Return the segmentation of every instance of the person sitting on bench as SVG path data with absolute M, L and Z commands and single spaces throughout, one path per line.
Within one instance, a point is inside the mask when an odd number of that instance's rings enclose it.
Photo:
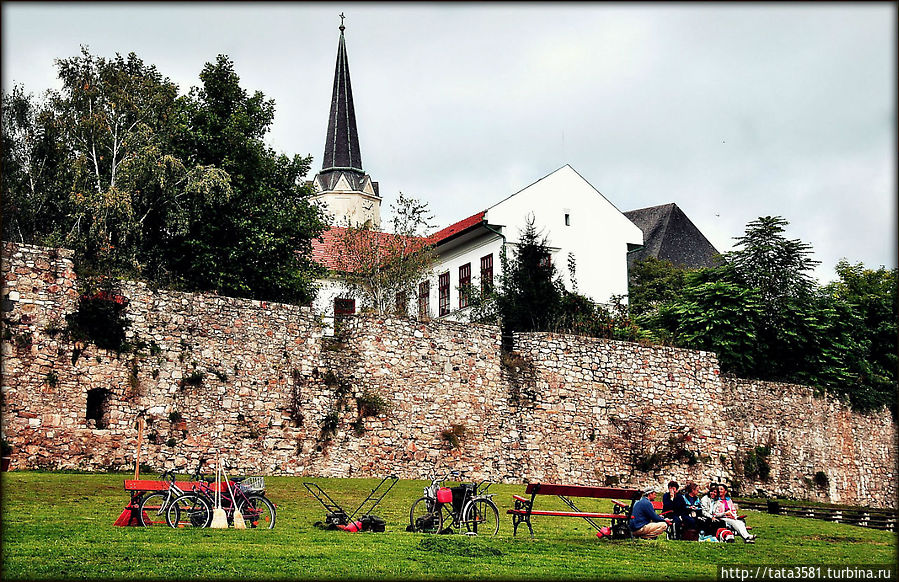
M 646 539 L 655 539 L 667 530 L 671 520 L 664 519 L 656 513 L 652 503 L 657 493 L 655 487 L 649 487 L 644 490 L 641 499 L 635 503 L 632 514 L 632 517 L 629 524 L 634 537 Z
M 701 531 L 708 535 L 715 535 L 718 529 L 727 527 L 725 523 L 715 517 L 715 505 L 717 501 L 719 484 L 712 482 L 709 486 L 708 492 L 700 501 L 701 511 L 698 520 L 699 527 Z
M 668 539 L 680 539 L 681 520 L 677 509 L 679 494 L 679 486 L 677 482 L 673 480 L 668 483 L 668 491 L 662 495 L 662 515 L 671 519 L 672 523 L 669 529 Z
M 715 505 L 714 513 L 715 517 L 722 520 L 728 528 L 739 534 L 743 539 L 745 543 L 754 543 L 755 539 L 755 535 L 749 534 L 745 523 L 738 518 L 736 506 L 730 499 L 727 486 L 723 484 L 719 484 L 718 489 L 718 499 Z
M 683 530 L 698 530 L 698 519 L 702 510 L 699 497 L 699 485 L 692 481 L 688 481 L 685 485 L 684 490 L 677 497 L 674 506 L 674 510 L 677 517 L 680 521 Z

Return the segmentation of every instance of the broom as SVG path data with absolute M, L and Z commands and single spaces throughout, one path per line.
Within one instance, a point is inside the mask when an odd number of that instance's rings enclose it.
M 219 456 L 218 465 L 216 469 L 216 492 L 215 496 L 216 500 L 216 506 L 213 512 L 213 516 L 210 528 L 221 529 L 228 529 L 227 515 L 221 505 L 221 498 L 220 475 L 222 470 L 221 465 L 221 459 Z
M 230 480 L 223 468 L 222 471 L 224 480 L 227 486 L 234 505 L 233 510 L 233 523 L 235 529 L 246 529 L 246 525 L 242 513 L 239 509 L 236 497 L 230 485 Z

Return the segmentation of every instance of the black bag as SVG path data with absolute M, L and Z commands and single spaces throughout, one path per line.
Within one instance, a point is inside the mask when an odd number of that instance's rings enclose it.
M 366 515 L 361 518 L 362 527 L 362 531 L 384 532 L 386 524 L 385 520 L 376 515 Z
M 431 513 L 417 518 L 415 522 L 414 529 L 411 523 L 405 530 L 411 532 L 414 531 L 430 531 L 434 529 L 436 525 L 435 519 Z
M 452 494 L 452 504 L 454 512 L 459 513 L 463 506 L 467 493 L 469 498 L 474 495 L 474 484 L 461 484 L 463 485 L 451 488 Z
M 612 539 L 627 539 L 631 537 L 628 525 L 624 523 L 618 523 L 612 526 Z

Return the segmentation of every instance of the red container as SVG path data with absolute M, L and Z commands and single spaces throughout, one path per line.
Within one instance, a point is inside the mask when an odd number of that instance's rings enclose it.
M 437 490 L 437 501 L 440 503 L 452 503 L 452 490 L 446 487 L 442 487 Z

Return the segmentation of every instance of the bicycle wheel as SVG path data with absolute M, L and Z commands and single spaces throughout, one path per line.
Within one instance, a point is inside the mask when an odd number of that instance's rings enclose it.
M 437 503 L 432 499 L 425 497 L 420 497 L 412 506 L 410 512 L 410 521 L 411 527 L 413 532 L 434 533 L 439 533 L 443 528 L 443 516 Z
M 160 526 L 167 525 L 166 518 L 166 512 L 168 508 L 169 492 L 156 492 L 148 495 L 141 501 L 139 509 L 140 520 L 142 526 Z
M 491 499 L 487 498 L 476 498 L 469 503 L 464 510 L 463 521 L 467 532 L 477 535 L 482 535 L 493 536 L 497 534 L 499 527 L 499 514 L 498 509 Z
M 238 500 L 238 506 L 244 519 L 247 528 L 273 529 L 276 521 L 276 510 L 274 504 L 263 495 L 254 494 L 248 496 L 244 499 Z
M 208 500 L 202 495 L 192 492 L 188 492 L 176 498 L 171 502 L 166 514 L 166 522 L 170 527 L 177 528 L 197 527 L 204 528 L 210 525 L 212 518 L 212 506 Z

